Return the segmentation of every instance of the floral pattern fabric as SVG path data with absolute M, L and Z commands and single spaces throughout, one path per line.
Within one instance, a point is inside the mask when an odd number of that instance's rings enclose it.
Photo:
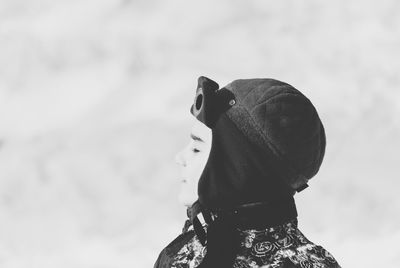
M 207 251 L 206 247 L 203 246 L 197 238 L 195 234 L 191 240 L 180 249 L 176 255 L 175 259 L 174 257 L 174 262 L 172 267 L 177 268 L 194 268 L 198 266 L 201 262 L 205 255 Z
M 242 242 L 240 249 L 233 267 L 236 268 L 257 268 L 255 267 L 270 268 L 297 267 L 306 268 L 339 268 L 340 266 L 329 252 L 320 246 L 314 244 L 305 237 L 297 227 L 297 221 L 293 220 L 283 225 L 277 227 L 269 228 L 265 230 L 241 230 Z
M 241 245 L 232 268 L 341 268 L 332 255 L 322 247 L 313 243 L 306 238 L 297 227 L 297 220 L 295 219 L 282 225 L 261 230 L 239 230 Z M 195 268 L 201 263 L 207 251 L 206 247 L 202 245 L 194 233 L 193 228 L 186 223 L 182 234 L 167 247 L 160 255 L 154 267 L 157 268 Z

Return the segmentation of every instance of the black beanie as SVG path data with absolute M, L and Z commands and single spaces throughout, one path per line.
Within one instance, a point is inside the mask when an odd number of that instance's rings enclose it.
M 318 171 L 323 159 L 326 145 L 324 128 L 315 108 L 308 98 L 289 84 L 272 79 L 248 79 L 236 80 L 220 89 L 217 83 L 205 77 L 199 77 L 195 101 L 191 108 L 193 115 L 212 129 L 212 145 L 210 155 L 199 181 L 198 190 L 199 200 L 202 206 L 212 210 L 217 209 L 231 208 L 242 204 L 283 199 L 306 187 L 308 182 Z

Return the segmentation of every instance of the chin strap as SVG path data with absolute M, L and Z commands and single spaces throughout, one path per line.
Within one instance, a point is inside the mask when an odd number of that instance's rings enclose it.
M 202 209 L 202 207 L 199 201 L 198 200 L 192 204 L 192 206 L 187 209 L 187 215 L 189 219 L 192 224 L 197 237 L 203 246 L 205 246 L 207 241 L 207 231 L 206 226 L 205 228 L 206 223 L 210 223 L 212 221 L 211 214 L 209 213 L 205 213 L 203 214 L 204 209 Z
M 293 195 L 279 200 L 249 203 L 245 204 L 229 209 L 219 209 L 214 212 L 214 218 L 229 218 L 239 229 L 263 229 L 280 225 L 292 219 L 296 219 L 298 215 Z
M 304 184 L 298 188 L 296 190 L 297 193 L 299 193 L 309 187 L 310 186 L 306 183 Z

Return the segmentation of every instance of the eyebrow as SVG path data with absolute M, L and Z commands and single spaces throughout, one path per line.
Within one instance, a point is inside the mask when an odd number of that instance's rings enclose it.
M 193 140 L 203 142 L 205 141 L 203 140 L 199 137 L 195 135 L 192 133 L 191 132 L 190 136 Z

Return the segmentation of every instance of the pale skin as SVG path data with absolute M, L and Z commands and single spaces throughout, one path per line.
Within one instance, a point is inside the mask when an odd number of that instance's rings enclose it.
M 211 148 L 212 134 L 211 129 L 196 119 L 195 119 L 191 130 L 189 143 L 179 152 L 176 154 L 175 159 L 176 163 L 180 166 L 180 189 L 178 197 L 180 203 L 187 207 L 191 206 L 198 198 L 197 189 L 198 182 L 209 156 Z

